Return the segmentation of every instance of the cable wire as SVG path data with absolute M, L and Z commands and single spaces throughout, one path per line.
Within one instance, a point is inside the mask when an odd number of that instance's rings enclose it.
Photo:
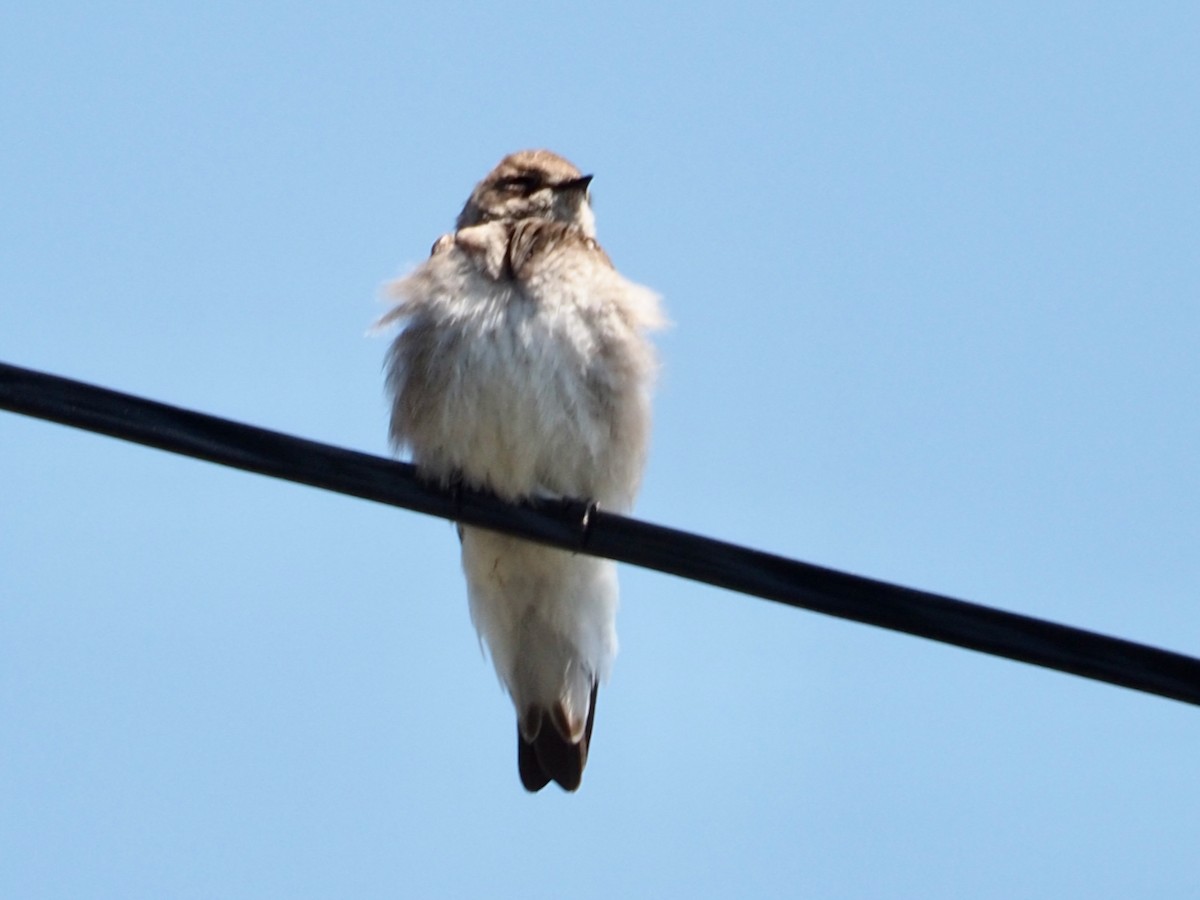
M 575 500 L 509 505 L 486 493 L 469 490 L 445 490 L 421 480 L 411 465 L 239 423 L 56 376 L 0 363 L 0 408 L 202 460 L 329 490 L 656 570 L 808 610 L 868 624 L 1200 706 L 1200 659 L 1105 635 L 801 562 L 595 509 Z

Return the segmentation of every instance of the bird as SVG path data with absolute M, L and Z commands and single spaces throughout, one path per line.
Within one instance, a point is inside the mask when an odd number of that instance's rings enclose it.
M 554 498 L 575 499 L 618 514 L 631 510 L 642 477 L 650 432 L 650 394 L 659 363 L 648 333 L 666 324 L 657 294 L 621 276 L 597 241 L 590 186 L 593 178 L 553 151 L 538 149 L 507 154 L 473 189 L 450 231 L 437 239 L 427 260 L 388 287 L 395 304 L 377 324 L 401 327 L 386 355 L 386 390 L 390 400 L 390 440 L 397 453 L 408 449 L 419 476 L 447 488 L 485 490 L 509 502 Z M 618 581 L 614 562 L 458 524 L 471 618 L 517 714 L 518 774 L 525 790 L 536 793 L 552 781 L 569 793 L 578 789 L 588 757 L 599 686 L 608 679 L 617 650 Z

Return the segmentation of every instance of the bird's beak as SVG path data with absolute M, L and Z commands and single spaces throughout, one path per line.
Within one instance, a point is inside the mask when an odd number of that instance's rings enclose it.
M 586 192 L 594 176 L 589 174 L 578 178 L 559 183 L 556 187 L 559 190 L 564 191 L 577 190 L 582 192 Z

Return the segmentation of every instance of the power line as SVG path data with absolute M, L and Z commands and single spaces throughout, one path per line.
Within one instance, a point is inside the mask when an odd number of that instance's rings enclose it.
M 411 465 L 239 423 L 0 362 L 0 408 L 215 463 L 288 480 L 648 568 L 802 608 L 1121 686 L 1200 706 L 1200 659 L 1108 636 L 809 564 L 587 507 L 579 501 L 554 501 L 512 506 L 484 493 L 469 490 L 447 491 L 421 481 Z

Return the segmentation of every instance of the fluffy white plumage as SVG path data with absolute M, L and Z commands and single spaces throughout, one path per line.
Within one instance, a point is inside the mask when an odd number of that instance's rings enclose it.
M 643 332 L 663 324 L 655 294 L 620 277 L 595 241 L 585 176 L 563 159 L 543 150 L 510 155 L 475 188 L 454 232 L 439 239 L 429 260 L 391 287 L 399 302 L 382 322 L 404 322 L 388 358 L 388 387 L 393 399 L 391 435 L 395 444 L 409 447 L 419 469 L 430 478 L 488 489 L 511 501 L 536 495 L 588 499 L 616 512 L 630 509 L 640 480 L 649 432 L 649 389 L 656 361 Z M 461 549 L 473 620 L 516 707 L 521 744 L 521 774 L 526 787 L 535 791 L 551 777 L 569 790 L 576 788 L 586 757 L 596 685 L 607 678 L 616 652 L 617 578 L 612 562 L 549 548 L 474 528 L 463 528 Z M 576 766 L 561 764 L 557 757 L 568 750 L 579 756 Z

